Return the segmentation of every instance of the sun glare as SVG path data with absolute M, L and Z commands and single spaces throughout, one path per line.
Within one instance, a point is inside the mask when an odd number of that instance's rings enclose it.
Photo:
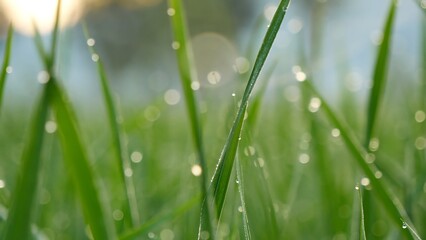
M 16 30 L 28 35 L 33 35 L 34 31 L 34 22 L 41 33 L 49 33 L 53 28 L 58 0 L 0 0 L 1 5 L 7 18 L 12 22 Z M 62 28 L 74 24 L 79 18 L 81 16 L 82 8 L 81 0 L 62 0 L 61 7 L 60 27 Z

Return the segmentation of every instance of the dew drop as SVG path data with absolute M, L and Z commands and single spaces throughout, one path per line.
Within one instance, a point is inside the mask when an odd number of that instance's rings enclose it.
M 4 180 L 0 179 L 0 189 L 4 188 L 6 185 Z
M 93 38 L 89 38 L 86 43 L 87 43 L 88 46 L 93 47 L 94 46 L 96 42 Z
M 421 150 L 426 149 L 426 138 L 424 137 L 418 137 L 417 139 L 416 137 L 415 144 L 416 149 Z
M 380 142 L 378 138 L 372 138 L 369 143 L 369 149 L 374 152 L 378 150 L 380 145 Z
M 336 128 L 334 128 L 333 130 L 332 128 L 331 134 L 332 136 L 337 138 L 338 137 L 340 136 L 340 130 Z
M 164 98 L 165 102 L 169 105 L 175 105 L 179 103 L 181 97 L 179 91 L 178 91 L 174 89 L 168 89 L 164 95 Z
M 170 229 L 163 229 L 160 233 L 160 239 L 163 240 L 173 240 L 175 236 L 173 231 Z
M 174 8 L 168 8 L 167 11 L 167 15 L 170 16 L 174 16 L 176 12 Z
M 417 112 L 416 110 L 415 117 L 415 121 L 419 123 L 421 123 L 425 121 L 426 117 L 426 113 L 424 111 L 420 110 L 418 110 Z
M 91 57 L 92 61 L 94 62 L 98 62 L 99 60 L 99 55 L 94 53 L 93 53 Z
M 247 156 L 254 156 L 256 152 L 255 148 L 253 146 L 249 146 L 244 149 L 244 154 Z
M 191 172 L 194 176 L 199 177 L 197 176 L 201 176 L 202 172 L 202 169 L 200 165 L 196 164 L 191 167 Z
M 321 100 L 319 98 L 315 97 L 314 97 L 312 98 L 311 98 L 308 108 L 309 111 L 313 113 L 317 112 L 319 109 L 321 105 Z
M 127 177 L 131 177 L 133 174 L 133 170 L 130 168 L 126 168 L 124 171 L 125 176 Z
M 241 206 L 238 207 L 238 212 L 242 213 L 243 211 L 243 207 Z
M 148 238 L 152 239 L 155 238 L 156 234 L 155 236 L 155 233 L 151 232 L 148 233 Z
M 369 186 L 370 182 L 370 180 L 366 177 L 365 177 L 361 179 L 361 185 L 364 186 Z
M 180 43 L 176 41 L 173 41 L 171 45 L 172 47 L 172 49 L 176 50 L 180 48 Z
M 217 84 L 221 81 L 221 74 L 217 71 L 212 71 L 208 73 L 207 78 L 208 82 L 212 85 L 216 85 Z
M 200 233 L 200 237 L 202 240 L 206 240 L 210 238 L 210 235 L 208 231 L 203 231 Z
M 355 188 L 355 190 L 359 190 L 360 189 L 358 185 L 356 185 Z
M 376 171 L 375 174 L 374 174 L 377 179 L 378 179 L 382 178 L 383 174 L 381 171 Z
M 52 121 L 47 121 L 45 124 L 45 131 L 50 134 L 51 134 L 55 133 L 57 129 L 57 125 L 56 122 Z
M 297 81 L 302 82 L 306 80 L 306 74 L 304 72 L 300 71 L 301 72 L 297 72 L 295 75 Z
M 114 220 L 117 221 L 119 221 L 123 219 L 124 215 L 124 214 L 121 210 L 117 209 L 115 210 L 114 210 L 112 215 Z
M 132 162 L 137 163 L 141 162 L 143 158 L 143 154 L 142 153 L 138 151 L 133 151 L 135 152 L 132 152 L 130 157 Z
M 7 66 L 6 68 L 6 72 L 7 74 L 11 74 L 13 71 L 13 67 L 11 66 Z
M 234 97 L 237 95 L 234 93 L 232 93 L 231 96 Z
M 195 91 L 199 90 L 200 88 L 200 82 L 196 81 L 192 81 L 194 82 L 191 82 L 191 89 Z
M 409 226 L 404 222 L 402 224 L 402 228 L 405 229 Z
M 37 76 L 37 79 L 40 84 L 45 84 L 50 80 L 50 76 L 48 72 L 43 70 L 44 71 L 40 71 Z
M 296 34 L 301 31 L 301 30 L 303 26 L 303 25 L 302 21 L 296 18 L 294 18 L 290 20 L 288 24 L 289 31 L 294 34 Z
M 303 153 L 299 155 L 299 159 L 298 160 L 301 164 L 305 164 L 309 163 L 310 159 L 310 156 L 308 154 L 304 153 Z

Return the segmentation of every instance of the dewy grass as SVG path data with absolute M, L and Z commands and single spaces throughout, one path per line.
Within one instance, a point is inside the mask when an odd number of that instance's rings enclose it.
M 80 134 L 77 125 L 76 118 L 71 107 L 68 103 L 65 94 L 59 85 L 55 76 L 54 68 L 55 64 L 55 57 L 57 53 L 57 45 L 59 20 L 61 1 L 58 1 L 56 19 L 52 39 L 50 54 L 46 53 L 43 47 L 38 30 L 36 28 L 36 45 L 49 76 L 48 81 L 45 86 L 48 95 L 50 96 L 49 103 L 52 108 L 57 121 L 59 136 L 61 141 L 65 163 L 69 171 L 73 183 L 76 188 L 83 211 L 84 216 L 90 228 L 90 232 L 94 239 L 114 239 L 114 230 L 110 218 L 107 218 L 104 212 L 95 183 L 94 175 L 91 169 L 85 148 L 81 140 Z
M 262 43 L 255 62 L 244 93 L 234 122 L 223 149 L 215 172 L 209 190 L 213 196 L 215 205 L 214 217 L 215 217 L 214 221 L 218 221 L 222 212 L 224 202 L 230 178 L 235 157 L 240 139 L 241 132 L 249 98 L 257 79 L 264 64 L 286 13 L 290 0 L 282 0 L 279 5 L 276 11 Z M 202 239 L 203 233 L 210 230 L 207 225 L 209 221 L 207 218 L 206 214 L 209 210 L 209 204 L 204 203 L 202 207 L 198 239 Z M 209 235 L 214 237 L 214 232 L 209 232 Z
M 378 112 L 380 108 L 380 103 L 383 97 L 386 84 L 388 67 L 389 63 L 389 58 L 391 46 L 391 42 L 392 32 L 395 17 L 396 7 L 398 3 L 397 0 L 392 0 L 385 26 L 384 31 L 383 39 L 378 51 L 377 58 L 374 70 L 373 81 L 373 86 L 370 92 L 370 96 L 369 100 L 368 107 L 367 121 L 365 146 L 368 151 L 371 138 L 374 133 Z
M 321 102 L 321 107 L 332 125 L 339 129 L 343 140 L 348 149 L 356 161 L 357 164 L 363 171 L 369 179 L 372 186 L 384 207 L 388 212 L 394 223 L 399 225 L 401 217 L 412 226 L 411 221 L 403 206 L 400 202 L 390 191 L 383 181 L 379 180 L 375 175 L 377 168 L 374 163 L 370 163 L 367 159 L 367 153 L 363 147 L 359 143 L 353 135 L 348 126 L 343 123 L 329 106 L 329 105 L 310 82 L 307 80 L 302 83 L 313 92 L 313 94 L 319 98 Z M 409 238 L 410 237 L 410 233 L 404 229 L 403 230 L 404 235 Z
M 363 202 L 362 191 L 359 185 L 358 184 L 355 188 L 358 194 L 359 205 L 360 211 L 359 228 L 359 239 L 366 240 L 365 223 L 364 218 L 365 220 L 364 213 L 364 209 Z
M 128 169 L 131 169 L 131 165 L 128 158 L 126 148 L 123 142 L 124 134 L 118 121 L 119 118 L 117 112 L 113 99 L 102 60 L 99 58 L 96 62 L 102 90 L 102 92 L 107 111 L 109 126 L 111 130 L 113 143 L 114 153 L 120 173 L 122 184 L 124 190 L 126 201 L 125 207 L 126 211 L 125 212 L 130 214 L 130 226 L 134 228 L 140 224 L 140 220 L 139 213 L 133 180 L 131 176 L 126 176 L 125 173 Z M 85 24 L 83 28 L 88 44 L 90 52 L 92 55 L 97 55 L 94 48 L 94 41 L 91 37 Z
M 7 75 L 10 70 L 9 71 L 10 66 L 9 65 L 11 53 L 12 46 L 13 32 L 13 26 L 9 24 L 6 41 L 4 54 L 2 66 L 0 74 L 0 115 L 1 113 L 2 104 L 4 88 Z

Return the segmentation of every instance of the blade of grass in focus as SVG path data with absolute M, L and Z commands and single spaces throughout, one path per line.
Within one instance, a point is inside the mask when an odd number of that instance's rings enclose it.
M 90 164 L 85 147 L 81 140 L 81 135 L 79 132 L 75 115 L 69 102 L 66 97 L 64 92 L 58 84 L 54 70 L 55 62 L 54 62 L 57 50 L 59 20 L 60 16 L 61 0 L 58 0 L 55 24 L 53 32 L 51 47 L 49 54 L 45 52 L 38 29 L 35 27 L 36 36 L 35 41 L 38 51 L 48 73 L 49 77 L 46 88 L 50 97 L 49 103 L 53 110 L 57 122 L 59 135 L 66 167 L 76 189 L 85 219 L 90 228 L 90 232 L 94 239 L 114 239 L 114 230 L 111 219 L 105 215 L 99 196 L 97 187 L 95 185 L 95 179 Z
M 208 182 L 208 173 L 204 150 L 201 124 L 195 94 L 191 84 L 198 83 L 191 45 L 188 36 L 187 24 L 186 24 L 184 8 L 181 0 L 169 0 L 167 13 L 171 18 L 172 29 L 175 41 L 178 45 L 176 52 L 178 67 L 188 115 L 190 121 L 192 136 L 201 170 L 201 190 L 203 194 L 202 201 L 206 202 L 210 202 L 210 196 L 208 196 L 207 188 Z M 209 210 L 204 213 L 206 217 L 205 219 L 209 229 L 213 228 L 210 219 L 211 214 L 209 209 Z
M 251 238 L 251 232 L 248 218 L 246 205 L 245 200 L 245 189 L 244 191 L 245 185 L 244 175 L 240 161 L 237 154 L 236 159 L 236 168 L 238 184 L 238 190 L 241 203 L 242 213 L 242 221 L 244 233 L 244 237 L 246 240 L 250 240 Z
M 113 145 L 115 157 L 117 161 L 118 169 L 120 169 L 120 174 L 123 188 L 124 188 L 126 203 L 125 207 L 127 212 L 130 213 L 131 219 L 131 227 L 136 227 L 140 221 L 139 213 L 133 180 L 133 178 L 125 176 L 125 170 L 132 168 L 127 155 L 125 146 L 123 142 L 124 134 L 118 121 L 118 116 L 109 85 L 105 69 L 102 60 L 99 58 L 96 62 L 104 99 L 107 111 L 109 127 L 110 127 L 112 134 Z M 84 33 L 88 42 L 89 49 L 92 55 L 97 54 L 93 46 L 95 41 L 91 38 L 86 25 L 83 25 Z
M 37 106 L 37 109 L 32 119 L 29 135 L 23 151 L 21 162 L 21 166 L 17 175 L 16 185 L 12 195 L 11 204 L 2 239 L 20 239 L 24 240 L 30 238 L 31 229 L 30 227 L 34 210 L 34 204 L 37 194 L 39 174 L 40 173 L 41 153 L 43 147 L 44 129 L 47 117 L 49 100 L 49 91 L 45 88 L 41 99 Z
M 365 146 L 368 151 L 369 147 L 369 144 L 372 136 L 375 132 L 375 125 L 378 113 L 380 109 L 380 104 L 384 94 L 384 90 L 386 86 L 387 74 L 391 44 L 392 31 L 394 23 L 395 15 L 397 4 L 397 0 L 391 0 L 391 5 L 388 13 L 387 18 L 385 25 L 382 43 L 381 43 L 379 48 L 373 75 L 373 86 L 371 90 L 368 104 L 367 123 L 365 139 Z
M 258 77 L 268 55 L 287 10 L 290 0 L 282 0 L 279 5 L 276 11 L 262 43 L 255 62 L 239 107 L 236 117 L 223 149 L 209 189 L 213 196 L 215 204 L 215 222 L 219 219 L 222 211 L 224 202 L 237 149 L 239 143 L 240 135 L 248 103 L 249 98 Z M 208 222 L 205 215 L 208 210 L 209 206 L 203 204 L 201 211 L 200 227 L 199 232 L 199 240 L 203 232 L 208 230 L 206 225 Z M 213 235 L 211 231 L 209 235 Z
M 10 24 L 8 29 L 6 41 L 4 54 L 3 57 L 3 63 L 0 74 L 0 113 L 1 111 L 4 88 L 5 83 L 7 74 L 8 74 L 8 69 L 10 60 L 12 44 L 13 34 L 13 26 Z
M 341 121 L 329 106 L 329 105 L 310 82 L 311 81 L 307 81 L 303 81 L 304 86 L 308 87 L 313 93 L 316 96 L 321 100 L 321 107 L 332 125 L 339 129 L 344 143 L 354 158 L 357 164 L 363 171 L 365 175 L 369 178 L 371 186 L 389 215 L 392 219 L 394 223 L 400 226 L 400 220 L 401 218 L 412 226 L 411 221 L 400 201 L 391 193 L 385 183 L 376 178 L 375 175 L 377 168 L 374 163 L 369 163 L 367 159 L 367 153 L 354 136 L 349 127 Z M 405 229 L 402 232 L 406 238 L 410 238 L 410 232 Z
M 185 213 L 192 208 L 197 205 L 201 199 L 201 197 L 199 196 L 195 196 L 180 206 L 173 209 L 173 211 L 168 213 L 157 216 L 147 221 L 140 226 L 128 231 L 124 235 L 119 238 L 120 240 L 141 239 L 143 235 L 149 233 L 147 232 L 151 231 L 158 226 L 167 221 L 175 218 Z

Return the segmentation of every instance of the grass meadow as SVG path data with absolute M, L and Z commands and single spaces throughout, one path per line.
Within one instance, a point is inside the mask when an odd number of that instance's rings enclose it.
M 85 52 L 96 75 L 91 79 L 95 98 L 89 110 L 77 104 L 78 100 L 67 87 L 68 76 L 59 69 L 64 32 L 59 26 L 61 0 L 57 6 L 55 26 L 50 34 L 43 36 L 35 26 L 32 40 L 42 71 L 34 77 L 39 82 L 30 86 L 36 96 L 17 102 L 11 101 L 10 77 L 18 70 L 12 68 L 11 61 L 18 61 L 14 46 L 17 33 L 11 23 L 4 39 L 0 41 L 2 57 L 0 73 L 0 238 L 5 240 L 30 239 L 159 239 L 163 240 L 188 239 L 423 239 L 426 234 L 426 1 L 392 0 L 382 1 L 383 16 L 378 43 L 369 49 L 367 86 L 362 94 L 354 92 L 360 82 L 344 80 L 351 67 L 351 60 L 341 60 L 335 65 L 336 82 L 324 82 L 317 76 L 326 71 L 314 61 L 323 57 L 332 58 L 337 54 L 328 49 L 321 50 L 321 41 L 327 41 L 327 36 L 321 36 L 321 26 L 312 26 L 310 38 L 301 34 L 298 41 L 307 43 L 292 45 L 294 54 L 287 54 L 279 49 L 281 33 L 296 2 L 288 0 L 274 1 L 275 7 L 267 28 L 249 28 L 253 41 L 247 41 L 244 70 L 238 68 L 227 84 L 217 88 L 204 87 L 197 74 L 198 69 L 190 34 L 193 22 L 188 21 L 186 4 L 179 0 L 169 0 L 163 11 L 168 14 L 176 75 L 176 89 L 151 93 L 152 97 L 137 104 L 119 100 L 127 94 L 119 90 L 91 33 L 97 31 L 84 21 L 76 25 L 83 32 L 81 41 L 87 43 Z M 400 33 L 397 25 L 399 4 L 418 4 L 416 9 L 420 14 L 416 53 L 408 58 L 419 66 L 417 71 L 403 71 L 404 62 L 395 56 L 405 49 L 396 43 Z M 210 72 L 206 79 L 213 85 L 222 79 L 218 72 Z M 137 79 L 145 79 L 141 72 Z

